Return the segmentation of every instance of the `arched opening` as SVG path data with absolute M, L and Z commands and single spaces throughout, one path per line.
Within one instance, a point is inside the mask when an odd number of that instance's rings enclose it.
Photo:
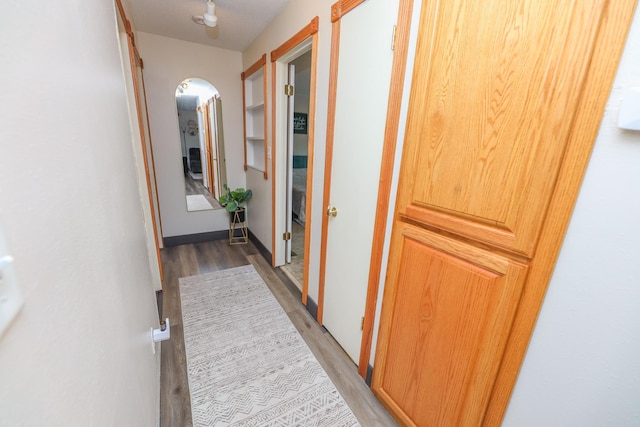
M 221 193 L 226 180 L 226 172 L 224 148 L 224 136 L 222 122 L 222 101 L 218 90 L 210 83 L 204 80 L 196 78 L 189 78 L 182 81 L 178 86 L 175 91 L 185 188 L 187 211 L 195 211 L 216 209 L 221 208 L 217 200 Z

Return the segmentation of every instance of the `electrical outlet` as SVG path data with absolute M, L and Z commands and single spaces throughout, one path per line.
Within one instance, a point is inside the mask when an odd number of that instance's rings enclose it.
M 0 337 L 14 319 L 23 305 L 23 301 L 22 297 L 16 276 L 14 266 L 14 258 L 10 255 L 4 232 L 0 226 Z

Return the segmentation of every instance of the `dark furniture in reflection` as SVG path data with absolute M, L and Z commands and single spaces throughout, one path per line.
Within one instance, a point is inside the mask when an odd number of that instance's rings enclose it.
M 189 151 L 189 167 L 192 173 L 201 173 L 202 171 L 201 164 L 200 149 L 198 148 L 190 148 Z
M 183 173 L 186 175 L 188 173 L 189 169 L 188 164 L 188 160 L 186 156 L 183 156 Z

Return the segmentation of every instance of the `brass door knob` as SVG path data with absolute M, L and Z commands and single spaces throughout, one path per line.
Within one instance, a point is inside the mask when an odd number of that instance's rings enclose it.
M 337 215 L 337 209 L 336 207 L 332 207 L 328 209 L 327 210 L 327 215 L 329 216 L 336 217 Z

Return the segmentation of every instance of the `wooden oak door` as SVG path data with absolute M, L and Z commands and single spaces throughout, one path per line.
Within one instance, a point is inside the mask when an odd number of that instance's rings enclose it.
M 403 424 L 422 426 L 471 426 L 500 424 L 554 263 L 570 210 L 586 163 L 578 161 L 592 145 L 636 1 L 489 1 L 452 0 L 423 2 L 420 19 L 395 216 L 374 370 L 373 391 Z

